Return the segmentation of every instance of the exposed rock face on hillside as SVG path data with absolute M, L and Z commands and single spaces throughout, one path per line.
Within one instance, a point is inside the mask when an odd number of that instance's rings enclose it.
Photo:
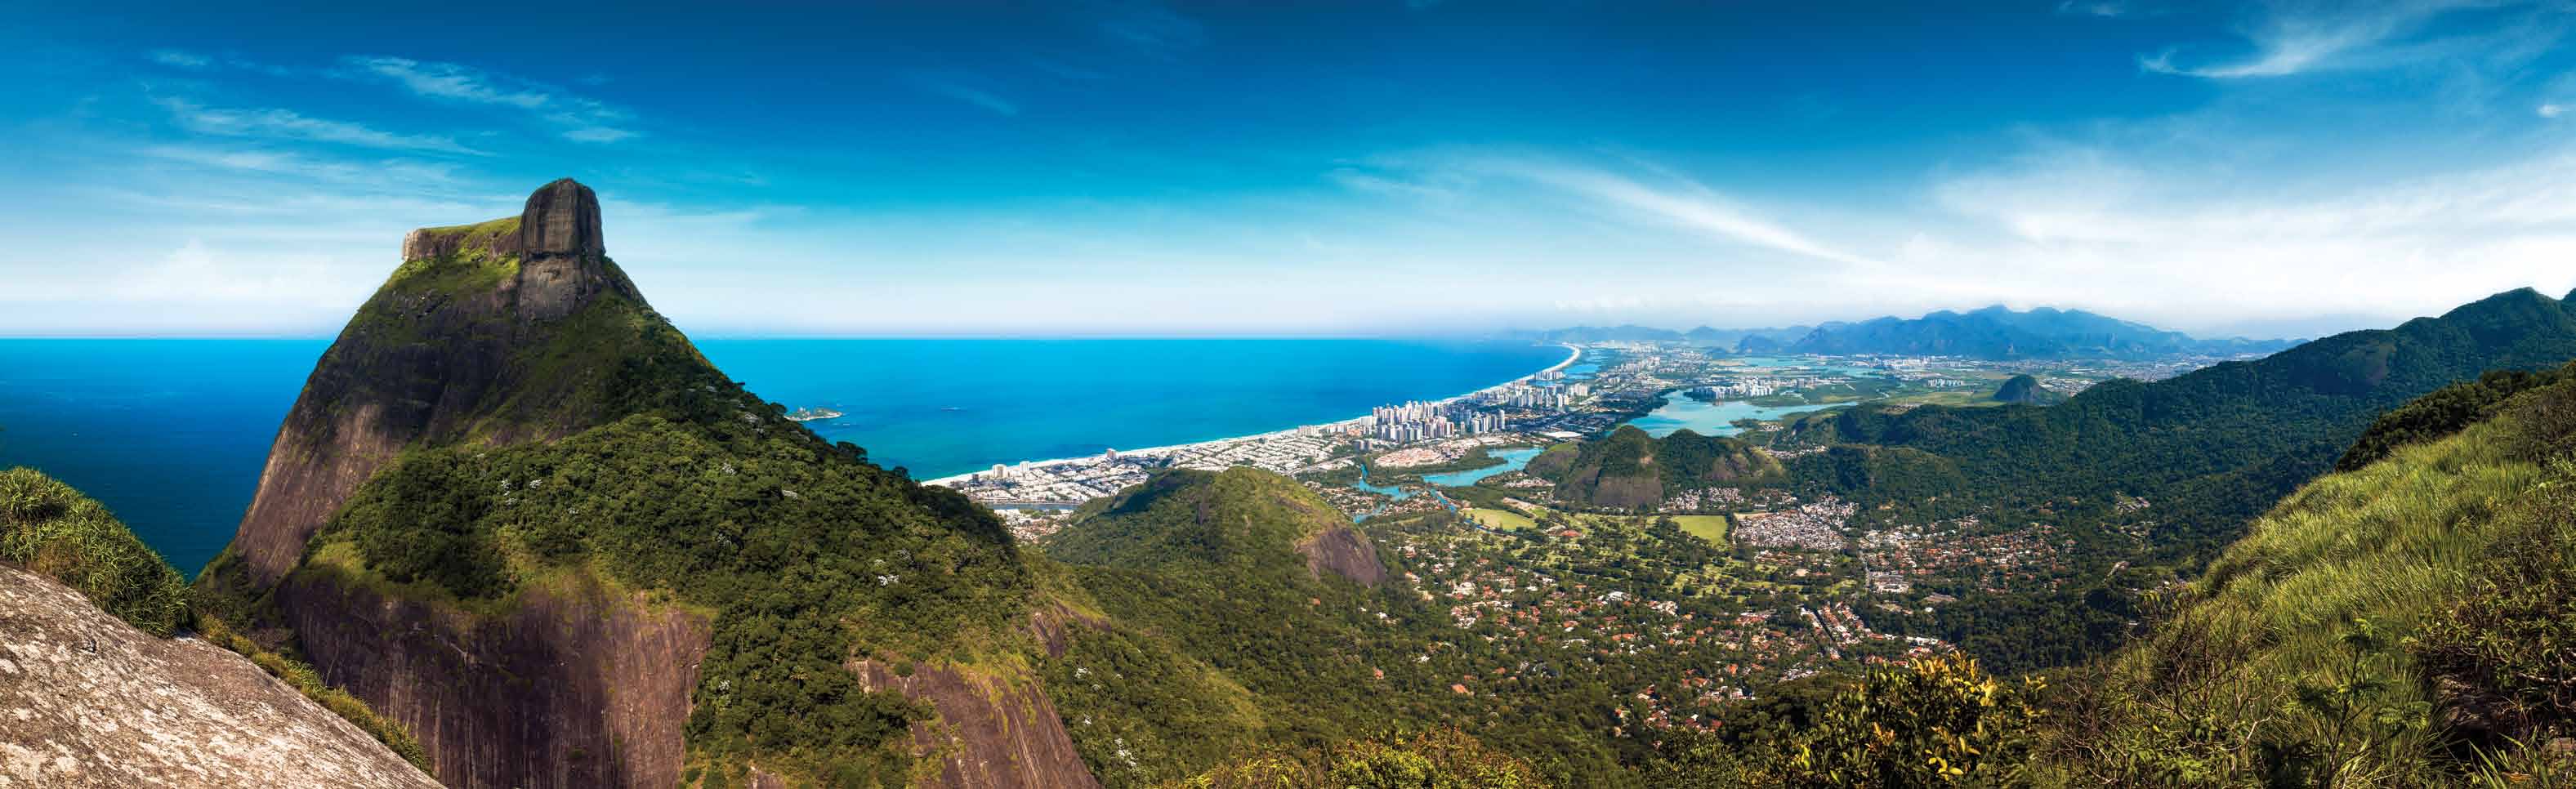
M 1386 578 L 1386 571 L 1371 543 L 1354 529 L 1346 526 L 1331 529 L 1315 535 L 1297 546 L 1298 553 L 1306 557 L 1310 576 L 1320 580 L 1324 572 L 1331 572 L 1365 586 L 1376 586 Z
M 2025 374 L 2015 376 L 2008 380 L 1991 396 L 1993 400 L 2006 403 L 2033 404 L 2039 403 L 2043 390 L 2033 376 Z
M 686 763 L 709 785 L 826 780 L 818 771 L 900 752 L 903 741 L 834 740 L 824 715 L 876 713 L 805 670 L 827 674 L 862 648 L 802 637 L 854 622 L 856 602 L 812 603 L 820 574 L 859 575 L 801 550 L 823 543 L 841 560 L 876 552 L 879 563 L 940 557 L 942 575 L 887 571 L 878 587 L 905 580 L 901 612 L 1019 615 L 1009 540 L 989 511 L 866 462 L 858 447 L 831 447 L 723 375 L 649 305 L 603 250 L 598 202 L 589 189 L 566 179 L 537 190 L 518 217 L 416 231 L 404 240 L 404 263 L 325 352 L 277 437 L 256 498 L 231 548 L 202 574 L 197 587 L 257 640 L 293 643 L 327 683 L 347 689 L 421 742 L 443 783 L 459 787 L 668 787 L 682 784 Z M 935 706 L 938 716 L 912 732 L 947 787 L 1094 786 L 1050 702 L 1023 663 L 981 674 L 917 674 L 897 689 Z M 730 481 L 685 498 L 649 475 L 684 465 Z M 544 495 L 560 495 L 546 510 L 543 542 L 525 517 L 502 523 L 496 513 L 533 513 Z M 963 617 L 901 634 L 936 644 Z M 692 731 L 693 704 L 711 711 Z
M 709 637 L 707 623 L 698 617 L 612 596 L 606 589 L 533 589 L 504 617 L 487 619 L 429 603 L 383 597 L 362 584 L 344 583 L 326 574 L 296 575 L 282 591 L 290 623 L 320 674 L 397 719 L 429 750 L 443 782 L 453 786 L 504 787 L 674 786 L 680 780 L 690 696 Z
M 436 787 L 436 783 L 362 731 L 298 693 L 239 655 L 196 639 L 153 638 L 110 616 L 68 587 L 14 567 L 0 564 L 0 786 L 46 787 L 229 786 Z
M 913 724 L 911 734 L 916 751 L 939 758 L 938 786 L 1001 789 L 1090 789 L 1100 786 L 1080 757 L 1051 700 L 1032 682 L 984 674 L 949 666 L 919 666 L 907 676 L 872 660 L 853 665 L 867 689 L 895 689 L 914 700 L 928 702 L 937 710 L 938 721 Z
M 359 313 L 317 365 L 275 439 L 259 488 L 231 547 L 258 586 L 273 585 L 297 561 L 310 537 L 361 483 L 404 447 L 418 442 L 455 440 L 478 432 L 496 442 L 561 437 L 599 417 L 514 360 L 515 352 L 538 342 L 548 323 L 571 315 L 606 292 L 642 302 L 642 295 L 603 254 L 597 200 L 590 189 L 566 178 L 533 193 L 520 216 L 476 225 L 415 230 L 404 241 L 405 267 Z

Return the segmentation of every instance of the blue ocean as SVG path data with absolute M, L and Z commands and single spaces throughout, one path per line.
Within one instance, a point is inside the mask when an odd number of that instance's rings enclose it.
M 916 478 L 935 478 L 1007 463 L 1245 435 L 1359 416 L 1374 405 L 1455 395 L 1528 374 L 1563 360 L 1565 348 L 1527 344 L 1375 339 L 797 339 L 703 338 L 697 344 L 718 366 L 765 398 L 792 408 L 828 408 L 845 416 L 806 424 L 830 440 L 856 442 L 881 464 L 907 467 Z M 36 467 L 96 496 L 182 571 L 194 574 L 228 542 L 251 496 L 275 432 L 328 339 L 0 339 L 0 466 Z

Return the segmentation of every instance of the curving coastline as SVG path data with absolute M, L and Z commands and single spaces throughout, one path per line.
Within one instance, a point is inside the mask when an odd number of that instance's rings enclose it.
M 1269 432 L 1130 450 L 1116 450 L 1122 457 L 1150 457 L 1180 453 L 1248 441 L 1257 441 L 1287 436 L 1320 428 L 1326 429 L 1367 424 L 1373 417 L 1361 416 L 1336 421 L 1295 426 Z M 1578 362 L 1582 355 L 1581 347 L 1572 344 L 1557 343 L 1569 351 L 1569 356 L 1550 367 L 1482 388 L 1430 402 L 1447 403 L 1531 381 L 1543 374 L 1562 371 Z M 1090 462 L 1098 456 L 1084 456 L 1009 463 L 1014 468 L 1043 468 L 1071 463 Z M 948 485 L 968 480 L 983 472 L 969 472 L 924 481 L 923 484 Z

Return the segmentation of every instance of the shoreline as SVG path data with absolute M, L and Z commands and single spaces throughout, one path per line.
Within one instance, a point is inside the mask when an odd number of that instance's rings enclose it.
M 1302 425 L 1261 433 L 1129 450 L 1116 450 L 1121 457 L 1140 456 L 1149 457 L 1220 445 L 1285 436 L 1319 428 L 1328 429 L 1363 424 L 1373 420 L 1373 416 L 1360 416 L 1330 422 Z M 1543 374 L 1561 371 L 1575 364 L 1583 355 L 1580 347 L 1565 343 L 1557 343 L 1569 351 L 1569 355 L 1552 366 L 1502 382 L 1460 394 L 1427 402 L 1436 404 L 1447 403 L 1533 380 Z M 1098 455 L 1037 460 L 1003 464 L 1014 468 L 1043 468 L 1070 463 L 1087 462 L 1097 459 Z M 923 481 L 919 484 L 945 486 L 968 480 L 987 471 L 980 470 Z

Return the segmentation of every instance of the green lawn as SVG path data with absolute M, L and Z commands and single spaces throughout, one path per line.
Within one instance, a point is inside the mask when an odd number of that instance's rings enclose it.
M 1471 508 L 1460 511 L 1464 514 L 1489 528 L 1508 531 L 1514 531 L 1529 528 L 1535 525 L 1530 517 L 1506 510 L 1481 508 Z
M 1684 531 L 1721 546 L 1726 545 L 1730 526 L 1726 515 L 1677 515 L 1672 517 Z

